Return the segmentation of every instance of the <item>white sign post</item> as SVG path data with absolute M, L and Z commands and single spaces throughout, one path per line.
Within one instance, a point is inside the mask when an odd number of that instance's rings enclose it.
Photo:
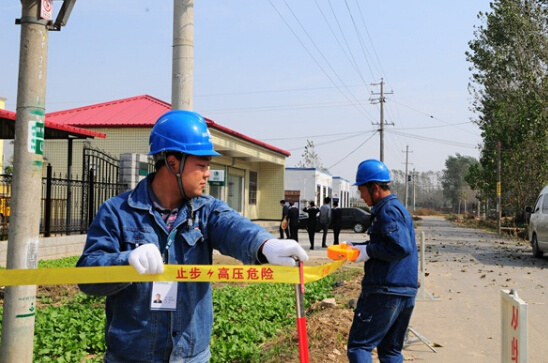
M 501 291 L 501 299 L 502 307 L 501 311 L 502 331 L 502 357 L 501 362 L 508 363 L 523 363 L 527 362 L 527 303 L 520 298 L 515 289 Z

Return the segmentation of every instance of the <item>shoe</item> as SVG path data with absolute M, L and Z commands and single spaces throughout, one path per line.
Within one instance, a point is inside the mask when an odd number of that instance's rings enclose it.
M 314 250 L 314 247 L 310 247 L 310 250 Z
M 327 248 L 327 246 L 326 245 L 322 245 L 322 248 Z

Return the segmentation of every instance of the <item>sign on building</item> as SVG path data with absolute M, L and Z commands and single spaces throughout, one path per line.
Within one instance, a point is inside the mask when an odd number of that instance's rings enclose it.
M 225 170 L 211 170 L 211 173 L 209 178 L 208 181 L 210 185 L 224 186 L 225 184 Z

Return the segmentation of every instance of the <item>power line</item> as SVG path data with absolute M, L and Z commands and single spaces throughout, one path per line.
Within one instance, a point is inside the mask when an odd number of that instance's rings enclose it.
M 337 42 L 343 53 L 346 57 L 349 62 L 353 67 L 358 74 L 365 86 L 367 84 L 360 71 L 358 65 L 348 44 L 346 37 L 345 37 L 339 22 L 331 6 L 331 3 L 329 3 L 336 22 L 338 26 L 347 49 L 350 54 L 350 57 L 347 52 L 344 48 L 339 40 L 321 8 L 316 0 L 315 1 L 316 5 L 321 14 L 329 28 L 333 36 Z
M 360 144 L 360 145 L 345 156 L 334 164 L 328 167 L 328 169 L 330 169 L 343 161 L 356 151 L 367 142 L 374 136 L 375 136 L 376 132 L 370 136 L 370 137 Z
M 453 141 L 434 138 L 427 137 L 418 135 L 415 135 L 391 130 L 387 132 L 397 135 L 410 138 L 418 139 L 418 140 L 434 142 L 439 143 L 446 145 L 451 145 L 465 148 L 469 148 L 476 149 L 478 145 L 475 145 L 464 143 L 457 142 Z
M 353 103 L 349 96 L 344 92 L 341 88 L 329 75 L 306 46 L 286 20 L 284 17 L 274 5 L 271 0 L 269 2 L 295 37 L 317 65 L 320 69 L 337 89 L 352 103 Z M 318 48 L 306 30 L 302 25 L 294 13 L 285 0 L 284 1 L 285 5 L 290 11 L 312 43 L 342 84 L 344 87 L 344 83 L 333 69 L 323 54 Z M 367 112 L 365 108 L 358 108 L 359 102 L 353 106 L 363 115 L 367 117 L 371 117 Z M 347 89 L 350 94 L 355 100 L 355 96 Z

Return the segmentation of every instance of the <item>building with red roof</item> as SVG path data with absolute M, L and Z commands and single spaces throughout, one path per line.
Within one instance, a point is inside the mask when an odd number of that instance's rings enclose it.
M 213 158 L 211 165 L 212 175 L 217 180 L 211 180 L 206 192 L 226 202 L 233 208 L 251 220 L 276 220 L 280 218 L 279 201 L 284 196 L 284 174 L 286 158 L 291 154 L 289 152 L 232 130 L 206 118 L 215 148 L 223 156 Z M 78 160 L 85 143 L 102 150 L 116 158 L 124 154 L 148 154 L 148 140 L 151 128 L 160 116 L 171 109 L 170 104 L 148 95 L 134 97 L 122 99 L 46 114 L 46 121 L 67 127 L 72 127 L 106 135 L 104 139 L 97 138 L 89 140 L 75 140 L 73 145 L 74 155 L 73 175 L 82 172 L 82 164 Z M 58 140 L 46 140 L 44 156 L 53 167 L 55 172 L 66 173 L 66 148 Z

